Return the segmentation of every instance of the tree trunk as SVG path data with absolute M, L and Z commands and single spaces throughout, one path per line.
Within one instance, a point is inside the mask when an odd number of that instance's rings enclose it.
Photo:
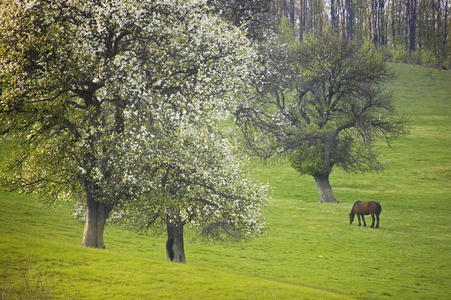
M 104 203 L 98 202 L 92 199 L 89 195 L 87 198 L 87 216 L 85 224 L 82 245 L 86 247 L 99 248 L 105 248 L 103 240 L 103 233 L 106 220 L 108 216 L 110 210 Z
M 372 38 L 374 46 L 377 47 L 379 39 L 378 34 L 378 1 L 376 0 L 372 0 L 371 3 L 371 12 L 369 15 L 371 19 L 370 24 L 370 28 L 371 28 L 370 32 L 372 33 L 373 38 Z
M 166 249 L 167 257 L 168 261 L 180 263 L 186 263 L 184 248 L 183 231 L 183 224 L 173 223 L 167 221 L 167 236 Z
M 410 52 L 412 52 L 416 50 L 416 28 L 417 8 L 417 0 L 411 0 L 410 5 L 410 9 L 409 28 L 409 48 Z
M 300 27 L 299 36 L 299 40 L 302 41 L 305 29 L 306 21 L 306 0 L 300 0 L 299 2 L 300 6 L 299 13 L 299 21 Z
M 290 23 L 293 29 L 295 26 L 295 0 L 290 0 L 289 14 L 290 18 Z
M 392 36 L 392 46 L 396 46 L 396 32 L 395 21 L 396 17 L 395 6 L 395 0 L 392 0 L 391 12 L 391 16 Z
M 333 193 L 329 180 L 329 175 L 324 175 L 322 176 L 314 176 L 317 186 L 318 192 L 320 197 L 319 202 L 322 203 L 338 203 Z
M 381 45 L 385 45 L 386 43 L 386 34 L 385 7 L 385 1 L 383 0 L 379 0 L 379 44 Z
M 405 49 L 407 50 L 411 49 L 409 47 L 409 30 L 410 18 L 411 10 L 410 6 L 411 0 L 406 0 L 405 3 L 405 9 L 406 7 L 405 16 Z
M 353 26 L 354 24 L 354 9 L 353 0 L 345 0 L 346 14 L 347 12 L 346 21 L 346 29 L 347 37 L 346 35 L 347 40 L 353 40 L 353 36 L 354 30 Z
M 283 0 L 282 3 L 283 17 L 284 15 L 287 19 L 289 16 L 289 12 L 287 0 Z
M 442 50 L 443 54 L 443 58 L 446 58 L 447 53 L 448 32 L 448 5 L 449 1 L 447 0 L 446 1 L 445 5 L 444 20 L 443 39 L 442 44 L 443 49 Z
M 335 0 L 331 0 L 330 4 L 330 8 L 331 22 L 332 28 L 337 29 L 338 27 L 338 22 L 337 9 Z

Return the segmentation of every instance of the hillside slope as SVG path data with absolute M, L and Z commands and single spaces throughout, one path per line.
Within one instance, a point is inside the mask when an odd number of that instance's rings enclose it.
M 451 72 L 406 65 L 391 65 L 397 77 L 387 85 L 394 92 L 396 108 L 409 119 L 410 134 L 395 141 L 389 149 L 382 140 L 378 142 L 378 151 L 386 168 L 381 173 L 351 174 L 335 169 L 331 176 L 331 182 L 340 205 L 319 204 L 314 179 L 307 176 L 301 177 L 289 165 L 286 158 L 276 158 L 264 163 L 256 162 L 250 168 L 251 175 L 257 180 L 270 183 L 272 199 L 265 212 L 267 227 L 265 234 L 258 239 L 241 243 L 209 244 L 187 236 L 186 243 L 187 265 L 170 264 L 165 261 L 164 238 L 136 234 L 114 226 L 107 226 L 105 234 L 106 250 L 87 249 L 80 246 L 83 226 L 72 219 L 70 207 L 66 204 L 48 210 L 38 201 L 23 195 L 0 193 L 0 292 L 6 299 L 26 296 L 26 291 L 33 291 L 39 295 L 79 299 L 141 298 L 212 299 L 332 299 L 336 298 L 395 299 L 446 299 L 451 297 Z M 377 200 L 383 207 L 380 229 L 360 228 L 355 224 L 349 226 L 348 213 L 355 200 Z
M 149 254 L 148 248 L 162 248 L 163 243 L 156 244 L 154 240 L 116 228 L 108 230 L 107 239 L 116 248 L 103 250 L 82 248 L 80 244 L 80 237 L 82 226 L 69 217 L 70 210 L 62 207 L 49 211 L 36 200 L 20 195 L 1 193 L 0 198 L 0 292 L 2 299 L 8 299 L 38 297 L 85 299 L 141 299 L 172 298 L 176 299 L 261 298 L 295 298 L 301 296 L 306 299 L 330 298 L 341 299 L 345 297 L 328 291 L 284 283 L 207 268 L 169 263 Z

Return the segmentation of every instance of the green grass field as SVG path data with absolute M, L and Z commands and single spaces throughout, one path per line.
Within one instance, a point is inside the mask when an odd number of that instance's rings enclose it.
M 81 248 L 83 225 L 72 219 L 70 207 L 66 203 L 50 209 L 28 196 L 4 193 L 0 193 L 0 293 L 3 299 L 34 298 L 103 299 L 172 299 L 332 299 L 349 298 L 372 299 L 451 299 L 451 72 L 406 65 L 391 65 L 398 77 L 388 84 L 395 96 L 395 104 L 400 112 L 408 117 L 410 134 L 394 142 L 390 149 L 381 142 L 377 146 L 386 169 L 381 173 L 349 174 L 337 169 L 332 173 L 331 182 L 340 205 L 319 204 L 314 178 L 299 176 L 284 158 L 274 159 L 264 163 L 255 162 L 251 169 L 253 178 L 271 184 L 271 202 L 265 210 L 267 229 L 264 235 L 257 239 L 236 244 L 209 244 L 186 237 L 187 266 L 165 262 L 164 238 L 136 234 L 115 226 L 106 227 L 105 236 L 106 250 Z M 378 200 L 383 208 L 379 230 L 349 225 L 348 215 L 353 202 L 359 200 Z

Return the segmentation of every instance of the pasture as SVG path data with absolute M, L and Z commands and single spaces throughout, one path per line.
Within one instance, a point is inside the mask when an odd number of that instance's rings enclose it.
M 81 248 L 83 225 L 72 219 L 70 206 L 64 203 L 50 209 L 32 197 L 10 193 L 0 193 L 0 292 L 2 299 L 30 298 L 29 292 L 40 298 L 95 299 L 197 299 L 201 298 L 218 299 L 385 299 L 451 299 L 451 72 L 408 65 L 392 64 L 392 68 L 397 76 L 387 87 L 394 93 L 397 110 L 408 118 L 410 134 L 393 142 L 389 149 L 381 139 L 377 148 L 386 169 L 380 173 L 349 174 L 335 168 L 331 176 L 332 187 L 340 205 L 317 204 L 318 196 L 313 178 L 299 176 L 285 157 L 274 158 L 264 162 L 256 160 L 248 167 L 253 178 L 271 185 L 271 200 L 265 211 L 267 225 L 265 234 L 257 239 L 238 243 L 209 243 L 191 238 L 188 231 L 185 243 L 187 265 L 172 264 L 165 261 L 164 237 L 137 234 L 116 226 L 107 226 L 105 233 L 106 250 Z M 380 228 L 358 227 L 356 222 L 349 226 L 349 211 L 356 200 L 379 202 L 382 206 Z

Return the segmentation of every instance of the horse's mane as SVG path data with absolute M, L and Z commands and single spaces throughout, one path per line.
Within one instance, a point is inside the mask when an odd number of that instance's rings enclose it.
M 357 204 L 361 202 L 359 199 L 358 201 L 356 201 L 353 205 L 351 210 L 350 215 L 353 214 L 354 209 Z

